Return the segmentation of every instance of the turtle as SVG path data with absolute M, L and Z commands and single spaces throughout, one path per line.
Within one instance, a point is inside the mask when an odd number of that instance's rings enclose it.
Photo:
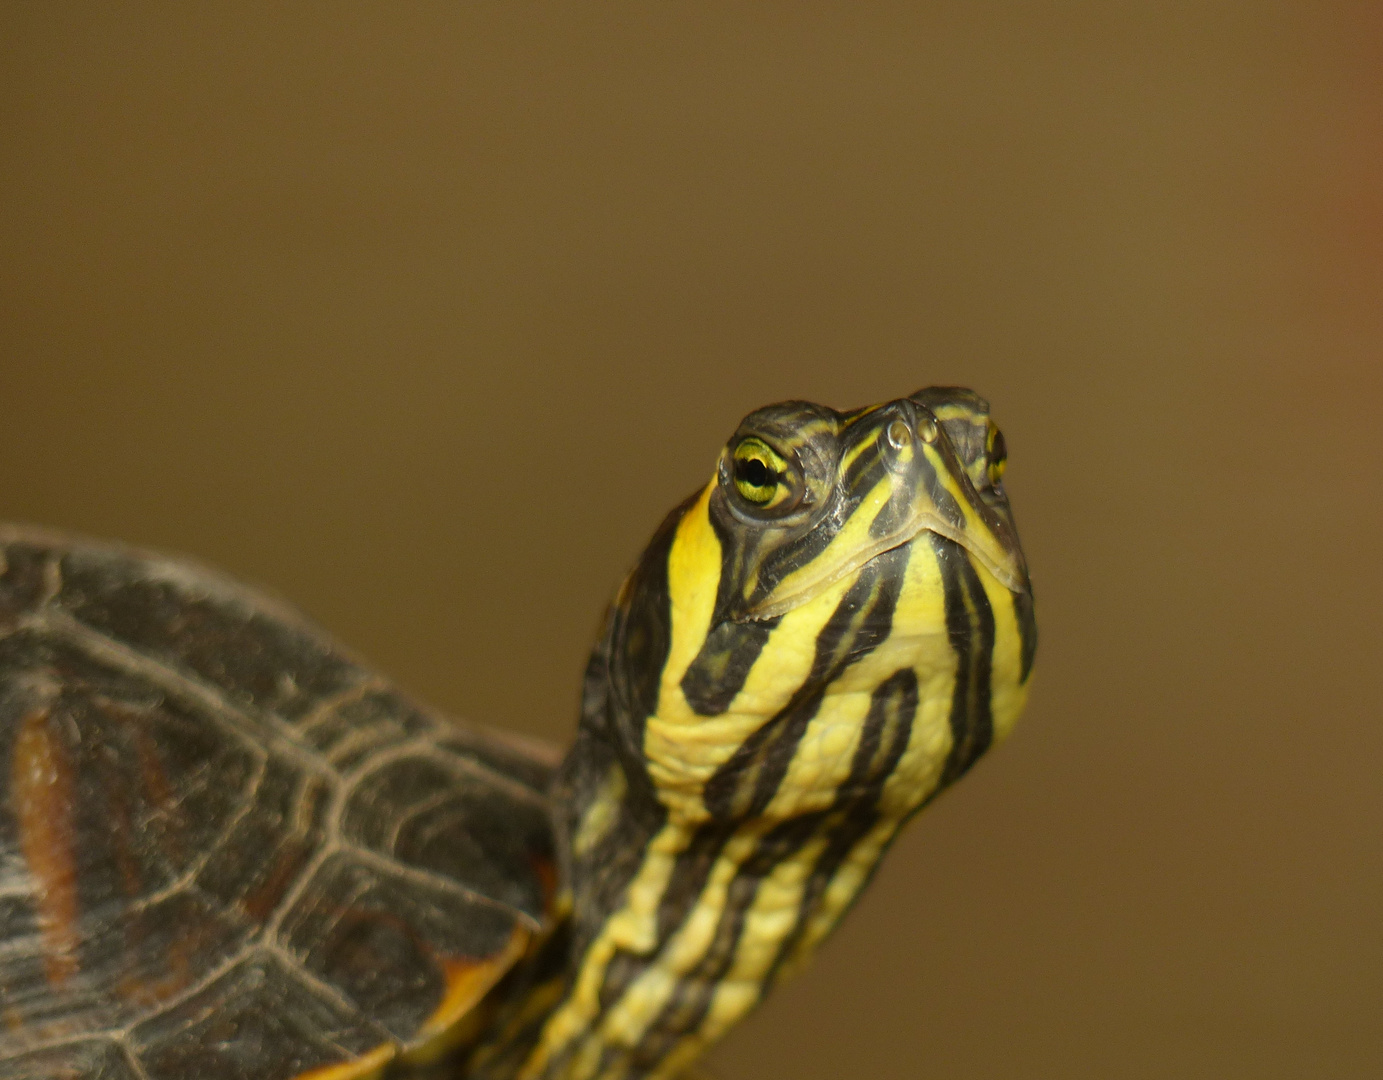
M 584 673 L 575 741 L 566 752 L 447 718 L 414 701 L 287 605 L 190 561 L 17 525 L 0 534 L 0 1077 L 119 1080 L 358 1080 L 369 1077 L 498 1080 L 631 1080 L 685 1076 L 706 1048 L 807 958 L 855 900 L 902 824 L 1009 732 L 1025 703 L 1037 640 L 1031 585 L 1002 480 L 1007 450 L 985 400 L 963 387 L 931 387 L 880 405 L 845 412 L 798 400 L 751 412 L 720 451 L 710 480 L 668 514 L 614 597 Z

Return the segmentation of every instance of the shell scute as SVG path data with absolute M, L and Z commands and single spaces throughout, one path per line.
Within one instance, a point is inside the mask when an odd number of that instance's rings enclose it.
M 224 839 L 218 843 L 196 875 L 195 886 L 227 906 L 237 908 L 256 921 L 263 921 L 275 910 L 313 855 L 321 848 L 324 840 L 326 806 L 333 789 L 324 779 L 281 757 L 271 757 Z
M 552 859 L 551 822 L 544 804 L 515 799 L 509 791 L 487 784 L 471 771 L 438 755 L 402 757 L 388 762 L 362 778 L 351 793 L 342 820 L 342 836 L 404 864 L 453 880 L 529 915 L 536 923 L 544 917 L 547 901 L 541 880 L 534 872 L 534 859 Z
M 151 658 L 212 685 L 234 703 L 272 713 L 290 722 L 312 711 L 321 702 L 359 683 L 368 676 L 330 643 L 289 614 L 210 574 L 201 575 L 173 562 L 148 563 L 139 575 L 131 575 L 127 557 L 100 551 L 87 550 L 67 553 L 61 560 L 61 587 L 53 602 L 78 622 Z
M 389 864 L 365 862 L 357 855 L 342 853 L 330 857 L 319 869 L 284 921 L 279 937 L 304 968 L 351 999 L 401 1043 L 407 1043 L 419 1031 L 446 992 L 447 961 L 485 958 L 501 952 L 515 931 L 515 913 L 458 887 L 449 881 L 411 873 Z
M 174 1007 L 133 1028 L 129 1038 L 150 1080 L 183 1080 L 190 1077 L 215 1077 L 219 1080 L 287 1080 L 311 1069 L 358 1057 L 389 1041 L 384 1029 L 323 988 L 312 985 L 298 970 L 270 952 L 259 952 L 241 962 Z

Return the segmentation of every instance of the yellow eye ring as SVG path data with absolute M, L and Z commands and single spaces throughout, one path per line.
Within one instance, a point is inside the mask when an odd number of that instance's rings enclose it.
M 791 489 L 787 481 L 787 462 L 762 439 L 750 437 L 741 441 L 733 451 L 731 475 L 736 492 L 746 501 L 757 508 L 771 508 L 785 499 Z

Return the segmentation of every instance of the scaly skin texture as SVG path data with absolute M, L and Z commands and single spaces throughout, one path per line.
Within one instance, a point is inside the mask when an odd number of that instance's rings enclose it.
M 476 1064 L 478 1073 L 532 1080 L 628 1080 L 677 1076 L 815 948 L 853 902 L 904 821 L 1009 731 L 1024 705 L 1035 643 L 1031 589 L 1001 481 L 1004 447 L 982 400 L 968 390 L 936 388 L 881 406 L 844 414 L 806 403 L 788 403 L 751 413 L 728 444 L 711 483 L 669 515 L 623 587 L 590 662 L 579 735 L 560 772 L 557 795 L 572 914 L 544 980 Z

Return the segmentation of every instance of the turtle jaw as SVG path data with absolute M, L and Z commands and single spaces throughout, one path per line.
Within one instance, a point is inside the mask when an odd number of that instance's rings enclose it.
M 781 585 L 748 610 L 745 617 L 754 620 L 769 620 L 780 616 L 811 601 L 837 582 L 855 573 L 888 552 L 913 543 L 925 531 L 958 543 L 976 557 L 993 576 L 1012 592 L 1025 593 L 1030 591 L 1026 570 L 1020 559 L 994 541 L 992 534 L 971 532 L 957 527 L 934 512 L 923 511 L 896 532 L 873 541 L 834 565 L 825 566 L 814 573 Z

